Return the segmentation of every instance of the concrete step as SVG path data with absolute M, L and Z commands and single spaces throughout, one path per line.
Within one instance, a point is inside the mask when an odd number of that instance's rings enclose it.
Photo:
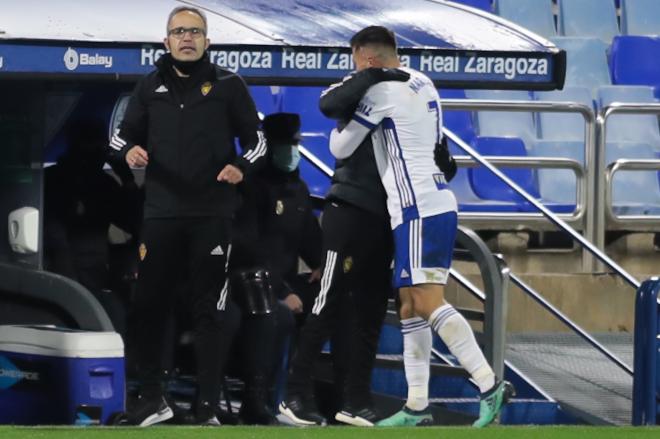
M 528 249 L 529 237 L 527 233 L 502 233 L 487 242 L 492 251 L 502 254 L 512 272 L 540 293 L 554 305 L 586 330 L 601 333 L 632 333 L 634 326 L 633 314 L 635 291 L 623 278 L 609 271 L 585 272 L 581 264 L 581 249 Z M 625 235 L 607 246 L 607 254 L 640 282 L 660 273 L 660 253 L 653 246 L 653 233 Z M 530 331 L 540 332 L 567 331 L 564 326 L 513 284 L 509 290 L 507 329 L 510 333 Z M 481 304 L 451 280 L 446 288 L 446 297 L 454 306 L 482 309 Z M 481 281 L 477 265 L 469 262 L 456 261 L 453 267 L 481 288 Z

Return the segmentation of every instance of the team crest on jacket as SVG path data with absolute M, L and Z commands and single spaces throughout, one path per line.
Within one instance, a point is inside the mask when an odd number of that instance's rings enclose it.
M 211 82 L 208 82 L 208 81 L 201 85 L 201 93 L 205 96 L 211 91 L 212 87 L 212 86 Z
M 282 215 L 284 211 L 284 205 L 282 201 L 281 200 L 277 200 L 276 202 L 275 211 L 276 215 Z
M 143 242 L 139 247 L 139 255 L 140 261 L 143 261 L 145 258 L 147 254 L 147 249 L 145 244 Z
M 343 262 L 343 269 L 344 273 L 349 273 L 347 272 L 351 271 L 353 264 L 353 258 L 350 256 L 349 256 L 345 258 Z

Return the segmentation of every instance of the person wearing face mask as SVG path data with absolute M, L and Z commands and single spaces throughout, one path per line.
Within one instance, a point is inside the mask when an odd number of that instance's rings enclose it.
M 318 288 L 321 259 L 321 229 L 312 209 L 308 187 L 300 178 L 298 168 L 299 163 L 300 119 L 296 113 L 277 113 L 264 117 L 263 128 L 269 151 L 268 161 L 262 172 L 247 179 L 238 186 L 243 200 L 235 219 L 234 249 L 230 265 L 231 285 L 231 299 L 239 304 L 243 311 L 242 326 L 236 343 L 246 387 L 239 416 L 245 424 L 273 424 L 272 407 L 266 406 L 273 399 L 269 392 L 274 383 L 276 366 L 281 363 L 286 339 L 292 335 L 295 321 L 300 322 L 311 309 L 311 302 Z M 267 309 L 255 310 L 250 303 L 263 303 L 261 299 L 251 301 L 241 296 L 255 290 L 248 283 L 254 284 L 255 279 L 261 280 L 258 288 L 264 297 L 272 291 L 273 299 Z M 299 275 L 299 257 L 312 270 L 310 274 Z
M 176 286 L 180 279 L 188 279 L 184 292 L 191 302 L 198 386 L 195 408 L 198 423 L 219 426 L 215 411 L 218 405 L 223 367 L 229 346 L 226 312 L 228 287 L 227 268 L 232 250 L 232 220 L 238 201 L 236 185 L 260 166 L 266 156 L 267 149 L 253 101 L 243 80 L 237 75 L 211 64 L 207 51 L 209 43 L 206 15 L 196 7 L 182 6 L 172 10 L 166 22 L 165 54 L 156 62 L 156 69 L 139 81 L 128 104 L 124 118 L 109 144 L 112 152 L 132 167 L 145 168 L 145 203 L 139 255 L 140 261 L 135 313 L 140 316 L 141 327 L 138 332 L 138 368 L 141 382 L 140 397 L 129 405 L 129 416 L 137 425 L 146 426 L 170 419 L 174 414 L 163 396 L 160 381 L 163 365 L 161 359 L 167 342 L 162 335 L 172 314 Z M 243 152 L 238 155 L 233 143 L 237 137 Z
M 235 251 L 232 260 L 232 267 L 243 267 L 254 265 L 265 267 L 269 272 L 274 291 L 294 314 L 301 314 L 306 306 L 308 284 L 315 284 L 320 278 L 321 254 L 321 229 L 312 209 L 308 187 L 300 177 L 298 168 L 300 153 L 298 148 L 300 123 L 299 115 L 291 113 L 276 113 L 265 117 L 263 127 L 269 150 L 268 163 L 262 172 L 248 179 L 240 187 L 244 205 L 237 212 L 235 223 L 236 231 Z M 312 271 L 306 282 L 301 284 L 297 269 L 300 257 Z

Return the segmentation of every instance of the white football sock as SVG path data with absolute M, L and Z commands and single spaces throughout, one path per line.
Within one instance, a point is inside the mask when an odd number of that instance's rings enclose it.
M 432 333 L 429 324 L 423 319 L 419 317 L 413 317 L 413 318 L 401 320 L 404 346 L 404 353 L 403 351 L 405 374 L 408 385 L 408 395 L 406 406 L 411 409 L 416 411 L 423 410 L 428 406 L 428 390 L 430 374 L 430 360 L 432 344 Z
M 487 362 L 477 343 L 472 330 L 465 318 L 453 308 L 449 303 L 436 309 L 431 315 L 429 319 L 429 323 L 433 329 L 437 332 L 450 351 L 458 360 L 462 367 L 468 371 L 477 384 L 481 393 L 484 393 L 492 388 L 495 383 L 495 376 L 493 370 Z

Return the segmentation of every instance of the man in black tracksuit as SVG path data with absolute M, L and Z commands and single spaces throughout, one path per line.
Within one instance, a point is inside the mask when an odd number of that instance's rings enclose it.
M 276 370 L 281 365 L 286 341 L 294 333 L 295 319 L 303 316 L 303 307 L 309 312 L 320 273 L 322 244 L 320 225 L 313 212 L 308 187 L 300 178 L 298 167 L 300 156 L 298 149 L 300 122 L 298 114 L 276 113 L 264 117 L 263 128 L 268 147 L 267 163 L 262 171 L 242 182 L 239 188 L 244 201 L 235 218 L 234 241 L 230 272 L 232 279 L 232 299 L 240 305 L 244 312 L 242 327 L 236 342 L 241 360 L 240 369 L 245 380 L 246 386 L 239 415 L 245 424 L 272 424 L 275 419 L 266 403 L 272 400 L 267 393 L 274 383 Z M 245 297 L 240 297 L 248 291 L 261 291 L 267 300 L 256 304 L 269 303 L 270 313 L 256 307 Z M 247 279 L 255 279 L 257 273 L 269 280 L 260 282 L 265 289 L 239 285 Z M 313 270 L 308 277 L 298 275 L 299 257 Z M 269 294 L 269 286 L 274 294 Z
M 168 18 L 165 45 L 170 52 L 158 60 L 156 70 L 140 80 L 135 89 L 118 132 L 111 138 L 110 147 L 132 167 L 146 167 L 144 219 L 139 252 L 140 260 L 136 315 L 140 320 L 137 344 L 139 374 L 142 382 L 140 398 L 128 412 L 137 424 L 147 426 L 171 418 L 173 414 L 162 396 L 159 380 L 162 368 L 163 334 L 167 320 L 172 318 L 173 289 L 183 272 L 187 273 L 188 288 L 195 327 L 195 347 L 199 390 L 196 407 L 198 422 L 214 425 L 219 424 L 214 412 L 219 397 L 223 363 L 231 340 L 223 340 L 223 320 L 228 288 L 226 272 L 231 249 L 231 222 L 237 202 L 236 185 L 261 162 L 266 153 L 266 144 L 258 127 L 259 123 L 255 106 L 241 77 L 210 64 L 206 50 L 208 46 L 206 19 L 202 11 L 186 6 L 174 9 Z M 239 139 L 244 155 L 236 156 L 234 138 Z
M 342 318 L 341 305 L 343 297 L 350 294 L 356 317 L 352 336 L 348 375 L 345 384 L 343 410 L 336 415 L 338 420 L 356 425 L 372 425 L 378 416 L 373 412 L 370 391 L 371 375 L 380 331 L 391 292 L 390 279 L 390 265 L 393 252 L 393 244 L 386 204 L 386 195 L 378 173 L 370 137 L 368 137 L 349 159 L 338 160 L 322 218 L 323 241 L 325 261 L 320 290 L 309 318 L 302 332 L 297 350 L 291 365 L 286 398 L 279 410 L 298 425 L 325 424 L 325 419 L 317 413 L 312 396 L 311 379 L 314 364 L 323 344 Z M 321 95 L 320 109 L 326 116 L 347 123 L 361 98 L 370 86 L 384 80 L 407 80 L 408 76 L 405 72 L 370 69 L 348 76 L 342 83 L 332 86 Z
M 236 221 L 237 237 L 241 240 L 235 244 L 236 253 L 232 260 L 232 268 L 250 268 L 250 265 L 266 268 L 269 272 L 273 288 L 280 299 L 285 301 L 294 312 L 302 311 L 302 297 L 289 298 L 289 293 L 297 292 L 299 257 L 303 260 L 313 272 L 312 281 L 320 277 L 321 255 L 321 229 L 312 209 L 308 187 L 300 177 L 298 166 L 300 155 L 298 150 L 300 119 L 296 113 L 275 113 L 264 117 L 263 128 L 269 151 L 267 162 L 263 170 L 243 183 L 240 188 L 244 203 L 237 215 Z
M 311 377 L 315 359 L 332 328 L 342 319 L 340 306 L 343 295 L 350 295 L 355 311 L 355 326 L 352 341 L 348 374 L 344 390 L 343 409 L 334 416 L 339 421 L 358 426 L 372 426 L 380 417 L 373 409 L 370 390 L 371 378 L 380 331 L 387 307 L 387 300 L 392 296 L 390 267 L 393 253 L 393 246 L 389 215 L 386 206 L 386 195 L 377 169 L 370 135 L 349 158 L 337 162 L 322 221 L 324 252 L 326 257 L 320 291 L 312 311 L 312 315 L 304 329 L 298 349 L 291 366 L 286 398 L 279 410 L 297 425 L 325 424 L 325 420 L 316 410 L 311 394 Z M 328 117 L 339 121 L 340 126 L 347 124 L 368 87 L 385 80 L 408 81 L 409 75 L 403 71 L 369 68 L 353 74 L 323 92 L 320 102 L 320 110 Z M 436 164 L 450 181 L 456 173 L 456 165 L 445 142 L 435 146 L 434 155 Z

